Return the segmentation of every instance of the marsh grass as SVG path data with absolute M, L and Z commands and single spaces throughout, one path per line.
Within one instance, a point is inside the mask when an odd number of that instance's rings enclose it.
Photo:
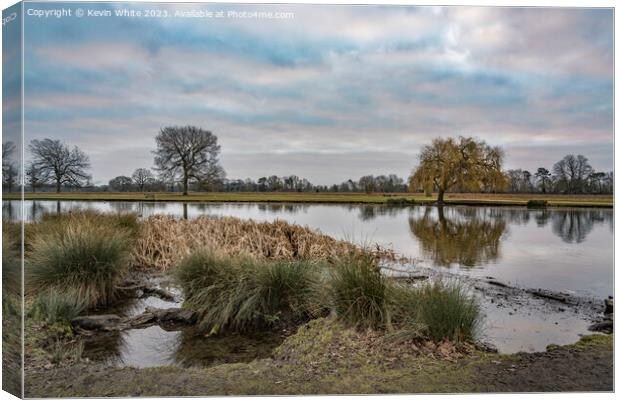
M 63 292 L 59 292 L 55 290 L 45 290 L 36 297 L 31 307 L 31 315 L 37 319 L 44 321 L 48 324 L 67 324 L 73 319 L 77 317 L 86 310 L 88 305 L 86 301 L 71 293 Z
M 233 256 L 209 250 L 200 250 L 185 258 L 176 270 L 176 276 L 186 296 L 186 306 L 198 312 L 200 329 L 212 333 L 231 331 L 241 332 L 269 327 L 282 320 L 297 324 L 332 313 L 341 321 L 351 326 L 385 331 L 389 339 L 399 341 L 425 338 L 438 341 L 447 340 L 458 342 L 474 339 L 480 320 L 480 312 L 477 302 L 459 282 L 440 282 L 426 283 L 416 287 L 395 282 L 382 274 L 377 261 L 372 254 L 354 252 L 329 262 L 266 260 L 242 254 Z
M 389 323 L 388 311 L 386 307 L 387 285 L 386 277 L 382 275 L 376 261 L 371 255 L 362 253 L 353 253 L 339 259 L 331 270 L 329 283 L 331 299 L 331 307 L 339 318 L 354 325 L 377 328 Z
M 140 223 L 137 214 L 127 212 L 109 213 L 105 213 L 93 210 L 76 210 L 58 214 L 44 214 L 38 224 L 43 232 L 57 227 L 61 227 L 65 224 L 86 224 L 103 225 L 123 230 L 132 235 L 138 234 L 140 227 Z
M 390 286 L 390 303 L 389 307 L 396 323 L 392 337 L 397 340 L 402 340 L 426 337 L 436 341 L 449 340 L 453 342 L 469 341 L 475 339 L 481 322 L 481 315 L 479 306 L 475 298 L 470 294 L 467 286 L 456 280 L 450 281 L 439 281 L 425 283 L 417 287 L 413 287 L 395 283 Z
M 14 243 L 20 240 L 8 233 L 9 230 L 3 229 L 2 244 L 2 285 L 4 297 L 8 296 L 13 297 L 19 296 L 21 292 L 21 265 L 19 255 L 19 247 Z M 14 231 L 12 228 L 10 232 Z
M 426 326 L 429 337 L 436 341 L 447 339 L 454 342 L 468 341 L 475 338 L 481 321 L 480 307 L 475 299 L 468 291 L 467 287 L 458 281 L 443 282 L 439 281 L 426 284 L 416 290 L 417 318 L 420 323 Z
M 76 213 L 72 215 L 61 217 L 62 224 L 58 221 L 37 233 L 33 241 L 27 264 L 27 282 L 30 293 L 36 293 L 48 290 L 54 290 L 60 293 L 70 292 L 90 307 L 108 305 L 116 299 L 117 292 L 115 287 L 126 267 L 126 258 L 130 245 L 131 232 L 102 214 L 94 213 Z
M 199 313 L 200 328 L 211 333 L 219 333 L 226 330 L 242 332 L 255 328 L 269 327 L 283 319 L 306 319 L 313 308 L 308 302 L 312 288 L 318 278 L 316 263 L 305 261 L 268 261 L 257 259 L 248 255 L 228 256 L 209 250 L 201 250 L 185 258 L 176 272 L 176 276 L 182 287 L 186 296 L 186 305 Z

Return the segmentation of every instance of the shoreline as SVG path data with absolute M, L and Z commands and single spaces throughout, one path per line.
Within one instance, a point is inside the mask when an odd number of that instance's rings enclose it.
M 154 193 L 130 192 L 125 193 L 73 192 L 56 193 L 48 192 L 34 193 L 26 192 L 23 196 L 23 200 L 60 201 L 155 202 L 208 203 L 278 203 L 317 204 L 358 204 L 399 206 L 422 205 L 436 205 L 435 196 L 429 197 L 420 194 L 400 193 L 373 194 L 353 193 L 306 193 L 284 192 L 216 192 L 194 193 L 184 196 L 179 193 L 160 192 Z M 459 205 L 472 206 L 514 206 L 527 207 L 528 200 L 546 200 L 548 208 L 563 207 L 598 208 L 613 208 L 613 195 L 553 195 L 531 194 L 454 194 L 446 194 L 445 206 Z M 22 200 L 22 194 L 18 193 L 3 193 L 2 200 Z
M 26 376 L 26 391 L 31 397 L 54 396 L 59 397 L 151 395 L 238 395 L 392 393 L 539 391 L 578 390 L 608 391 L 613 389 L 613 335 L 593 335 L 573 325 L 571 337 L 556 334 L 578 321 L 594 322 L 597 317 L 609 314 L 602 299 L 584 297 L 569 293 L 515 286 L 492 277 L 476 278 L 421 266 L 402 269 L 393 267 L 391 277 L 419 282 L 439 277 L 464 279 L 469 287 L 478 293 L 482 309 L 492 324 L 510 328 L 509 316 L 522 317 L 534 321 L 545 320 L 548 330 L 538 332 L 536 336 L 546 337 L 546 343 L 532 350 L 504 351 L 479 340 L 494 338 L 492 332 L 483 326 L 480 337 L 462 343 L 424 339 L 388 339 L 384 331 L 360 330 L 343 323 L 332 315 L 312 319 L 286 331 L 282 342 L 245 360 L 238 358 L 237 352 L 247 351 L 230 349 L 228 360 L 207 365 L 183 366 L 177 360 L 163 366 L 133 367 L 123 364 L 114 366 L 103 360 L 89 359 L 84 348 L 72 356 L 71 347 L 56 355 L 57 350 L 39 348 L 53 331 L 37 330 L 38 325 L 27 324 L 30 354 Z M 144 312 L 120 318 L 109 313 L 113 309 L 102 309 L 103 315 L 92 314 L 75 318 L 70 322 L 109 320 L 122 325 L 112 326 L 105 322 L 101 329 L 107 332 L 137 332 L 135 339 L 143 343 L 142 332 L 154 324 L 167 331 L 166 323 L 184 317 L 192 325 L 181 303 L 164 309 L 158 299 L 154 308 L 146 307 Z M 127 276 L 119 288 L 135 291 L 136 298 L 176 299 L 172 286 L 165 284 L 169 269 L 164 268 L 158 272 L 148 270 Z M 58 336 L 62 343 L 68 344 L 85 340 L 78 328 L 71 337 Z M 147 278 L 163 277 L 164 283 L 141 284 L 143 272 Z M 226 341 L 231 337 L 213 336 Z

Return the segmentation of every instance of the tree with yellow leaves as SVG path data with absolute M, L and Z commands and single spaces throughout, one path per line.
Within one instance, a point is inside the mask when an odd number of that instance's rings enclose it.
M 465 190 L 472 191 L 495 190 L 503 189 L 506 184 L 506 178 L 502 171 L 502 165 L 504 154 L 502 148 L 490 146 L 483 141 L 478 141 L 473 138 L 459 137 L 458 139 L 452 138 L 437 138 L 429 145 L 424 146 L 419 156 L 420 163 L 409 178 L 409 191 L 415 191 L 422 189 L 427 192 L 438 191 L 437 204 L 444 204 L 444 193 L 456 187 Z

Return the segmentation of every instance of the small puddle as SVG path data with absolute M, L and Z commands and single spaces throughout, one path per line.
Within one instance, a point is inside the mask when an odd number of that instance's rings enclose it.
M 480 340 L 492 345 L 501 353 L 509 354 L 519 352 L 544 352 L 549 345 L 567 345 L 577 342 L 582 335 L 593 334 L 587 329 L 592 323 L 592 313 L 585 299 L 584 307 L 566 305 L 559 302 L 549 301 L 532 296 L 521 290 L 488 285 L 484 281 L 427 268 L 419 268 L 412 265 L 399 265 L 396 269 L 388 263 L 382 271 L 388 276 L 397 277 L 427 277 L 431 280 L 441 276 L 458 280 L 477 289 L 473 291 L 479 302 L 483 318 L 480 330 Z M 413 284 L 426 281 L 426 279 L 413 280 Z
M 577 342 L 582 335 L 592 333 L 587 330 L 592 323 L 586 317 L 572 310 L 559 311 L 565 307 L 555 307 L 548 309 L 531 305 L 515 307 L 507 306 L 499 306 L 484 295 L 480 295 L 480 303 L 482 311 L 485 316 L 482 328 L 482 339 L 496 347 L 500 353 L 533 352 L 545 351 L 550 344 L 561 345 L 567 345 Z
M 120 332 L 99 333 L 84 339 L 84 356 L 93 361 L 117 367 L 128 366 L 142 368 L 176 365 L 184 367 L 201 366 L 210 366 L 218 364 L 240 362 L 249 362 L 255 359 L 268 357 L 275 348 L 280 345 L 286 336 L 285 331 L 280 334 L 272 332 L 247 335 L 236 334 L 217 337 L 205 337 L 192 328 L 186 328 L 168 331 L 156 325 L 145 328 L 125 330 Z M 182 301 L 181 292 L 164 280 L 153 279 L 149 282 L 173 293 L 178 297 L 178 301 L 167 301 L 153 296 L 140 299 L 132 299 L 123 305 L 99 311 L 100 314 L 115 314 L 125 317 L 135 316 L 144 312 L 147 307 L 166 308 L 181 307 Z

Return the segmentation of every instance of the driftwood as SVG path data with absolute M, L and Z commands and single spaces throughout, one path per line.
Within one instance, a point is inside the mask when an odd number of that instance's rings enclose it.
M 561 293 L 558 293 L 547 290 L 539 289 L 528 289 L 527 292 L 537 297 L 539 297 L 556 301 L 564 303 L 566 303 L 568 300 L 567 296 Z
M 139 283 L 128 286 L 117 286 L 116 289 L 125 292 L 137 292 L 142 294 L 137 297 L 155 296 L 168 301 L 176 301 L 176 296 L 172 293 L 164 289 L 151 285 L 147 283 Z
M 493 280 L 492 281 L 491 279 L 486 281 L 488 284 L 492 285 L 507 288 L 509 288 L 512 287 L 504 283 L 499 281 Z
M 145 311 L 141 314 L 123 319 L 116 315 L 99 315 L 83 316 L 75 318 L 71 321 L 72 326 L 77 330 L 94 331 L 120 331 L 128 329 L 143 328 L 150 326 L 157 325 L 167 326 L 174 325 L 191 325 L 195 323 L 197 319 L 197 315 L 194 311 L 182 308 L 173 308 L 163 309 L 147 307 Z

